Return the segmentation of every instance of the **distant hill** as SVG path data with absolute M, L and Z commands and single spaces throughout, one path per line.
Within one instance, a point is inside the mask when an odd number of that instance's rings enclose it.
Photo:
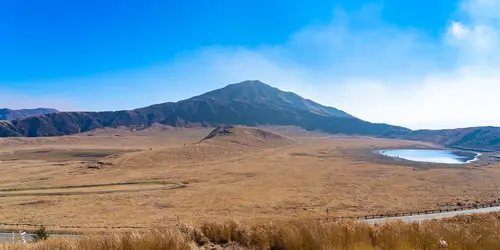
M 58 110 L 54 109 L 46 108 L 26 109 L 14 110 L 8 109 L 2 108 L 4 109 L 0 109 L 0 120 L 12 120 L 26 118 L 32 116 L 41 115 L 59 112 Z
M 424 141 L 427 141 L 447 146 L 446 147 L 480 151 L 500 151 L 500 127 L 472 127 L 468 128 L 453 129 L 437 130 L 418 130 L 408 134 L 395 136 L 399 138 Z
M 177 102 L 169 102 L 132 110 L 109 112 L 62 112 L 38 115 L 10 121 L 0 121 L 0 137 L 24 136 L 29 137 L 70 135 L 100 128 L 115 128 L 120 127 L 145 128 L 158 124 L 176 127 L 215 127 L 223 125 L 242 125 L 246 126 L 275 125 L 297 126 L 309 130 L 316 130 L 334 134 L 359 135 L 427 141 L 441 144 L 450 147 L 480 150 L 491 150 L 500 151 L 500 127 L 483 127 L 448 130 L 419 130 L 415 131 L 402 127 L 385 124 L 372 123 L 357 118 L 341 110 L 319 104 L 290 92 L 285 92 L 258 81 L 244 81 L 185 100 Z

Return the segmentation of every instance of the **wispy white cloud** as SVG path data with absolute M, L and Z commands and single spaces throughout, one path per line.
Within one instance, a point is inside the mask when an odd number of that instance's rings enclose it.
M 403 28 L 385 22 L 379 16 L 382 5 L 369 5 L 357 12 L 347 12 L 335 9 L 331 22 L 304 27 L 291 35 L 287 42 L 277 45 L 263 45 L 257 48 L 233 47 L 211 47 L 180 55 L 173 62 L 157 67 L 119 75 L 110 75 L 69 81 L 81 86 L 90 81 L 102 83 L 97 93 L 110 93 L 106 98 L 96 96 L 94 102 L 84 103 L 80 100 L 76 107 L 83 109 L 99 109 L 100 105 L 116 109 L 129 108 L 184 98 L 247 79 L 258 79 L 285 90 L 292 91 L 326 105 L 337 107 L 363 119 L 375 122 L 383 122 L 415 128 L 447 128 L 467 126 L 492 125 L 500 126 L 500 115 L 492 110 L 500 96 L 500 0 L 463 0 L 453 18 L 442 24 L 444 32 L 439 38 L 432 37 L 417 29 Z M 128 94 L 130 98 L 118 97 Z
M 188 66 L 194 60 L 204 60 L 203 66 L 210 65 L 204 75 L 206 82 L 229 83 L 247 79 L 259 79 L 286 90 L 293 91 L 322 103 L 340 108 L 369 121 L 390 123 L 417 128 L 448 128 L 465 126 L 500 125 L 500 116 L 491 110 L 500 98 L 499 48 L 500 16 L 499 0 L 465 0 L 457 11 L 459 18 L 448 22 L 441 38 L 433 39 L 415 29 L 399 29 L 377 19 L 376 9 L 370 8 L 352 15 L 339 11 L 331 23 L 308 27 L 298 31 L 285 45 L 255 49 L 231 48 L 206 49 L 202 54 L 184 61 Z
M 500 74 L 497 70 L 500 66 L 500 0 L 467 0 L 462 2 L 458 11 L 462 19 L 450 20 L 446 32 L 441 40 L 435 42 L 443 56 L 439 59 L 445 59 L 449 50 L 453 51 L 452 57 L 457 59 L 451 67 L 436 71 L 430 70 L 421 75 L 402 83 L 375 78 L 367 79 L 359 79 L 355 77 L 344 83 L 341 93 L 345 98 L 340 98 L 339 105 L 368 120 L 404 125 L 414 128 L 446 128 L 466 126 L 500 125 L 500 116 L 492 110 L 500 99 Z M 420 58 L 419 53 L 404 55 L 413 58 Z M 364 107 L 359 103 L 366 103 Z

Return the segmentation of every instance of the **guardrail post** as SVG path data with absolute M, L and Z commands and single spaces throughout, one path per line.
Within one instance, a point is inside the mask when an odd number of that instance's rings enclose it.
M 23 243 L 27 243 L 26 238 L 26 232 L 22 231 L 20 233 L 21 239 Z

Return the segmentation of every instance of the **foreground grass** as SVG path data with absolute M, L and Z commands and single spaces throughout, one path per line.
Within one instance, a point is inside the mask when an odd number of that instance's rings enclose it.
M 46 250 L 50 249 L 115 250 L 135 249 L 139 250 L 168 249 L 266 249 L 274 250 L 283 249 L 355 249 L 359 250 L 378 249 L 441 249 L 438 240 L 445 240 L 448 244 L 447 249 L 500 249 L 500 213 L 490 213 L 492 214 L 460 216 L 448 219 L 431 221 L 420 224 L 405 224 L 397 222 L 373 226 L 351 222 L 294 221 L 257 225 L 245 225 L 234 222 L 216 223 L 208 223 L 198 227 L 183 226 L 175 229 L 162 228 L 154 229 L 147 233 L 134 233 L 110 235 L 90 236 L 78 240 L 64 239 L 50 239 L 44 242 L 18 245 L 12 244 L 0 245 L 0 249 L 12 250 L 23 249 Z

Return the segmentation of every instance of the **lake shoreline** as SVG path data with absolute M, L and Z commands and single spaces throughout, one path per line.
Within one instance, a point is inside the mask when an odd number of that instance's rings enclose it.
M 421 148 L 406 148 L 396 149 L 392 148 L 388 149 L 375 150 L 374 153 L 387 157 L 395 159 L 402 159 L 407 161 L 424 163 L 447 164 L 454 164 L 463 165 L 478 161 L 480 160 L 481 153 L 451 149 L 433 149 L 429 148 L 425 149 Z

